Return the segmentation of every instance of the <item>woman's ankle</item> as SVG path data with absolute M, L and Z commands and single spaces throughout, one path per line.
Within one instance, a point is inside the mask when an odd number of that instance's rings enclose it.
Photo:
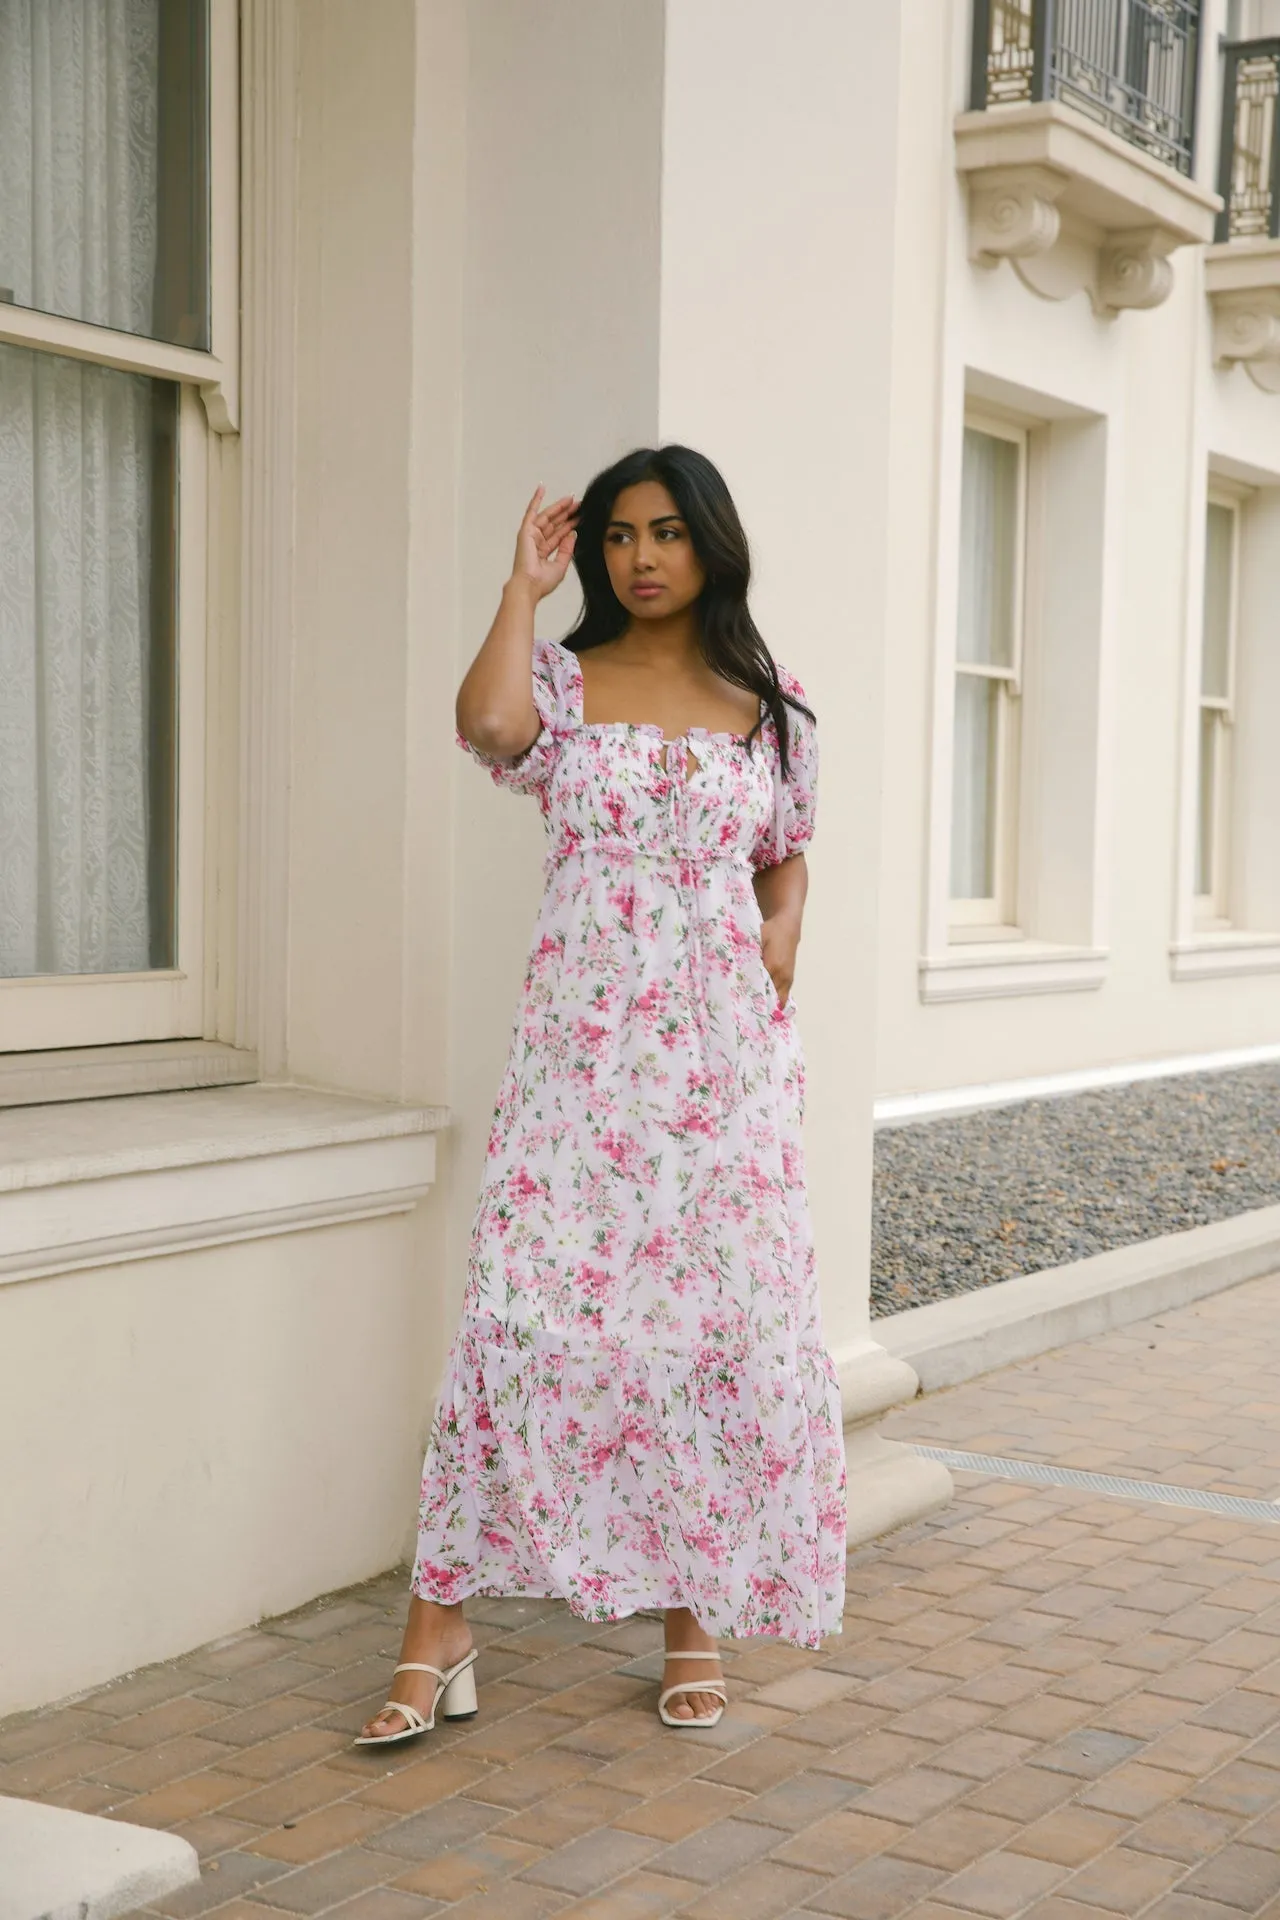
M 671 1608 L 666 1610 L 664 1618 L 664 1639 L 667 1658 L 679 1658 L 681 1653 L 718 1651 L 715 1636 L 701 1625 L 689 1608 Z
M 402 1644 L 402 1658 L 416 1657 L 409 1649 L 441 1644 L 452 1646 L 464 1640 L 469 1644 L 471 1637 L 460 1602 L 449 1605 L 426 1601 L 415 1595 L 411 1601 Z

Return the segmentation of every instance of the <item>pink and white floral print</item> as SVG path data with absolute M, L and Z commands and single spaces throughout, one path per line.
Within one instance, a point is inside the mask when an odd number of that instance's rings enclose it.
M 801 1142 L 805 1074 L 792 994 L 783 1008 L 763 962 L 752 873 L 807 845 L 814 823 L 818 747 L 812 723 L 789 709 L 791 772 L 784 782 L 771 718 L 749 747 L 742 736 L 695 729 L 671 746 L 655 726 L 583 723 L 579 663 L 562 644 L 536 642 L 533 693 L 543 728 L 518 761 L 482 761 L 498 784 L 536 797 L 547 825 L 546 884 L 492 1126 L 473 1227 L 461 1324 L 450 1352 L 424 1467 L 413 1592 L 440 1602 L 497 1594 L 559 1595 L 587 1619 L 686 1605 L 717 1636 L 771 1634 L 810 1648 L 840 1628 L 844 1595 L 845 1477 L 839 1387 L 822 1339 Z M 796 679 L 780 668 L 784 688 L 804 699 Z

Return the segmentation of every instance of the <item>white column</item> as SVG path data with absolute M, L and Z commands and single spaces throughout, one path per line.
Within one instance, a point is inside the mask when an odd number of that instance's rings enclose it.
M 834 0 L 783 10 L 765 0 L 668 0 L 662 162 L 658 435 L 695 445 L 721 465 L 748 527 L 758 566 L 753 608 L 773 653 L 800 675 L 821 722 L 821 800 L 796 1004 L 809 1064 L 806 1153 L 819 1250 L 825 1332 L 841 1375 L 850 1440 L 850 1534 L 863 1538 L 936 1505 L 950 1490 L 945 1472 L 877 1439 L 868 1422 L 915 1391 L 915 1376 L 869 1337 L 869 1263 L 882 664 L 886 627 L 900 25 L 896 8 L 855 8 Z
M 453 695 L 496 610 L 521 514 L 537 482 L 545 482 L 550 496 L 581 491 L 595 472 L 655 435 L 662 74 L 662 11 L 656 0 L 539 0 L 468 0 L 465 203 L 458 514 L 458 610 L 435 732 L 455 783 L 454 952 L 450 1010 L 453 1051 L 448 1098 L 453 1111 L 450 1278 L 459 1290 L 485 1145 L 542 884 L 543 828 L 536 805 L 496 791 L 451 745 Z M 538 612 L 539 632 L 561 637 L 576 616 L 573 576 Z

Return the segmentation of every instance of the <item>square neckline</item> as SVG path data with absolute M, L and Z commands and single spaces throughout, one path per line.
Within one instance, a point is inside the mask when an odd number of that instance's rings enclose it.
M 572 662 L 573 705 L 574 731 L 590 733 L 617 730 L 655 734 L 661 746 L 671 746 L 684 740 L 699 739 L 739 745 L 747 744 L 749 733 L 710 729 L 693 725 L 677 736 L 666 736 L 659 723 L 619 721 L 601 722 L 586 722 L 584 716 L 585 686 L 577 653 L 557 640 L 555 644 Z M 768 712 L 765 702 L 760 700 L 760 724 L 768 723 Z

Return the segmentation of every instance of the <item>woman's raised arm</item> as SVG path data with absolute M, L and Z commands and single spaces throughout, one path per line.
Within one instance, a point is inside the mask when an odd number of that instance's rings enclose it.
M 544 509 L 541 505 L 544 489 L 539 485 L 520 523 L 512 574 L 504 586 L 500 606 L 488 634 L 459 687 L 455 712 L 458 729 L 472 746 L 493 759 L 515 759 L 533 744 L 542 726 L 531 693 L 535 607 L 563 581 L 574 552 L 577 502 L 567 495 Z

